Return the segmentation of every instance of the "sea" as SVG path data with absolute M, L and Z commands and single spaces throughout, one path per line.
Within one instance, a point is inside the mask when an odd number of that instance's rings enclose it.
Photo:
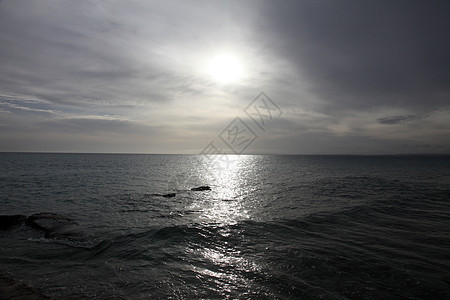
M 341 156 L 316 155 L 169 155 L 111 154 L 0 153 L 0 215 L 51 213 L 73 220 L 76 233 L 49 235 L 24 223 L 0 231 L 0 273 L 21 282 L 54 299 L 450 299 L 450 156 L 428 155 Z M 195 191 L 190 189 L 208 185 L 211 190 Z

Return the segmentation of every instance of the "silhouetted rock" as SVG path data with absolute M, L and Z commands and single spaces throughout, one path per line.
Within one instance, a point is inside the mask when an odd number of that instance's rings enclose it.
M 26 217 L 27 216 L 21 215 L 0 215 L 0 229 L 4 229 L 2 230 L 8 229 L 13 226 L 19 225 L 23 223 L 25 221 Z
M 174 197 L 176 196 L 176 193 L 161 194 L 155 193 L 153 194 L 149 194 L 152 196 L 167 197 L 165 198 Z
M 175 197 L 176 195 L 176 193 L 167 193 L 169 194 L 165 194 L 162 196 L 168 198 L 171 197 Z
M 201 186 L 197 187 L 191 188 L 191 191 L 205 191 L 210 190 L 212 189 L 208 186 Z

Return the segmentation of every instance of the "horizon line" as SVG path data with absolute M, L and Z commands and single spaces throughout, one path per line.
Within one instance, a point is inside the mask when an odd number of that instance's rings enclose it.
M 0 151 L 0 154 L 84 154 L 107 155 L 190 155 L 194 156 L 207 155 L 244 155 L 267 156 L 271 155 L 276 156 L 450 156 L 450 153 L 422 153 L 395 153 L 361 154 L 339 153 L 302 153 L 304 154 L 296 153 L 230 153 L 213 154 L 189 153 L 155 153 L 133 152 L 77 152 L 55 151 Z

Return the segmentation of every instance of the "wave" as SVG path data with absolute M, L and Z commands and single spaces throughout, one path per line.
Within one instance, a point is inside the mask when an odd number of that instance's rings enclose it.
M 69 238 L 59 237 L 55 238 L 37 237 L 31 237 L 33 238 L 28 238 L 28 241 L 42 243 L 47 243 L 58 244 L 68 246 L 75 248 L 90 249 L 94 249 L 104 241 L 88 240 L 74 240 Z

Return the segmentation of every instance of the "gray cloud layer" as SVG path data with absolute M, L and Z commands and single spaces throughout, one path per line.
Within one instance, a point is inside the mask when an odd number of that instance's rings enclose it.
M 416 120 L 420 118 L 420 116 L 414 115 L 402 115 L 398 116 L 386 117 L 377 119 L 378 123 L 383 124 L 397 124 L 404 123 L 410 121 Z
M 266 132 L 247 151 L 260 153 L 345 153 L 450 152 L 450 58 L 450 17 L 450 2 L 409 0 L 355 1 L 230 1 L 222 2 L 200 1 L 72 1 L 42 0 L 37 1 L 4 0 L 0 4 L 0 151 L 175 152 L 198 152 L 237 116 L 244 117 L 243 110 L 262 89 L 285 111 L 281 119 L 274 120 Z M 203 63 L 217 52 L 224 49 L 238 55 L 247 69 L 246 78 L 230 85 L 219 85 L 205 74 Z
M 446 1 L 386 1 L 284 1 L 277 6 L 270 2 L 266 5 L 265 31 L 275 38 L 274 51 L 284 54 L 313 85 L 315 90 L 333 109 L 346 108 L 364 109 L 382 105 L 419 108 L 437 107 L 448 104 L 450 93 L 450 36 L 447 31 L 450 26 L 450 3 Z

